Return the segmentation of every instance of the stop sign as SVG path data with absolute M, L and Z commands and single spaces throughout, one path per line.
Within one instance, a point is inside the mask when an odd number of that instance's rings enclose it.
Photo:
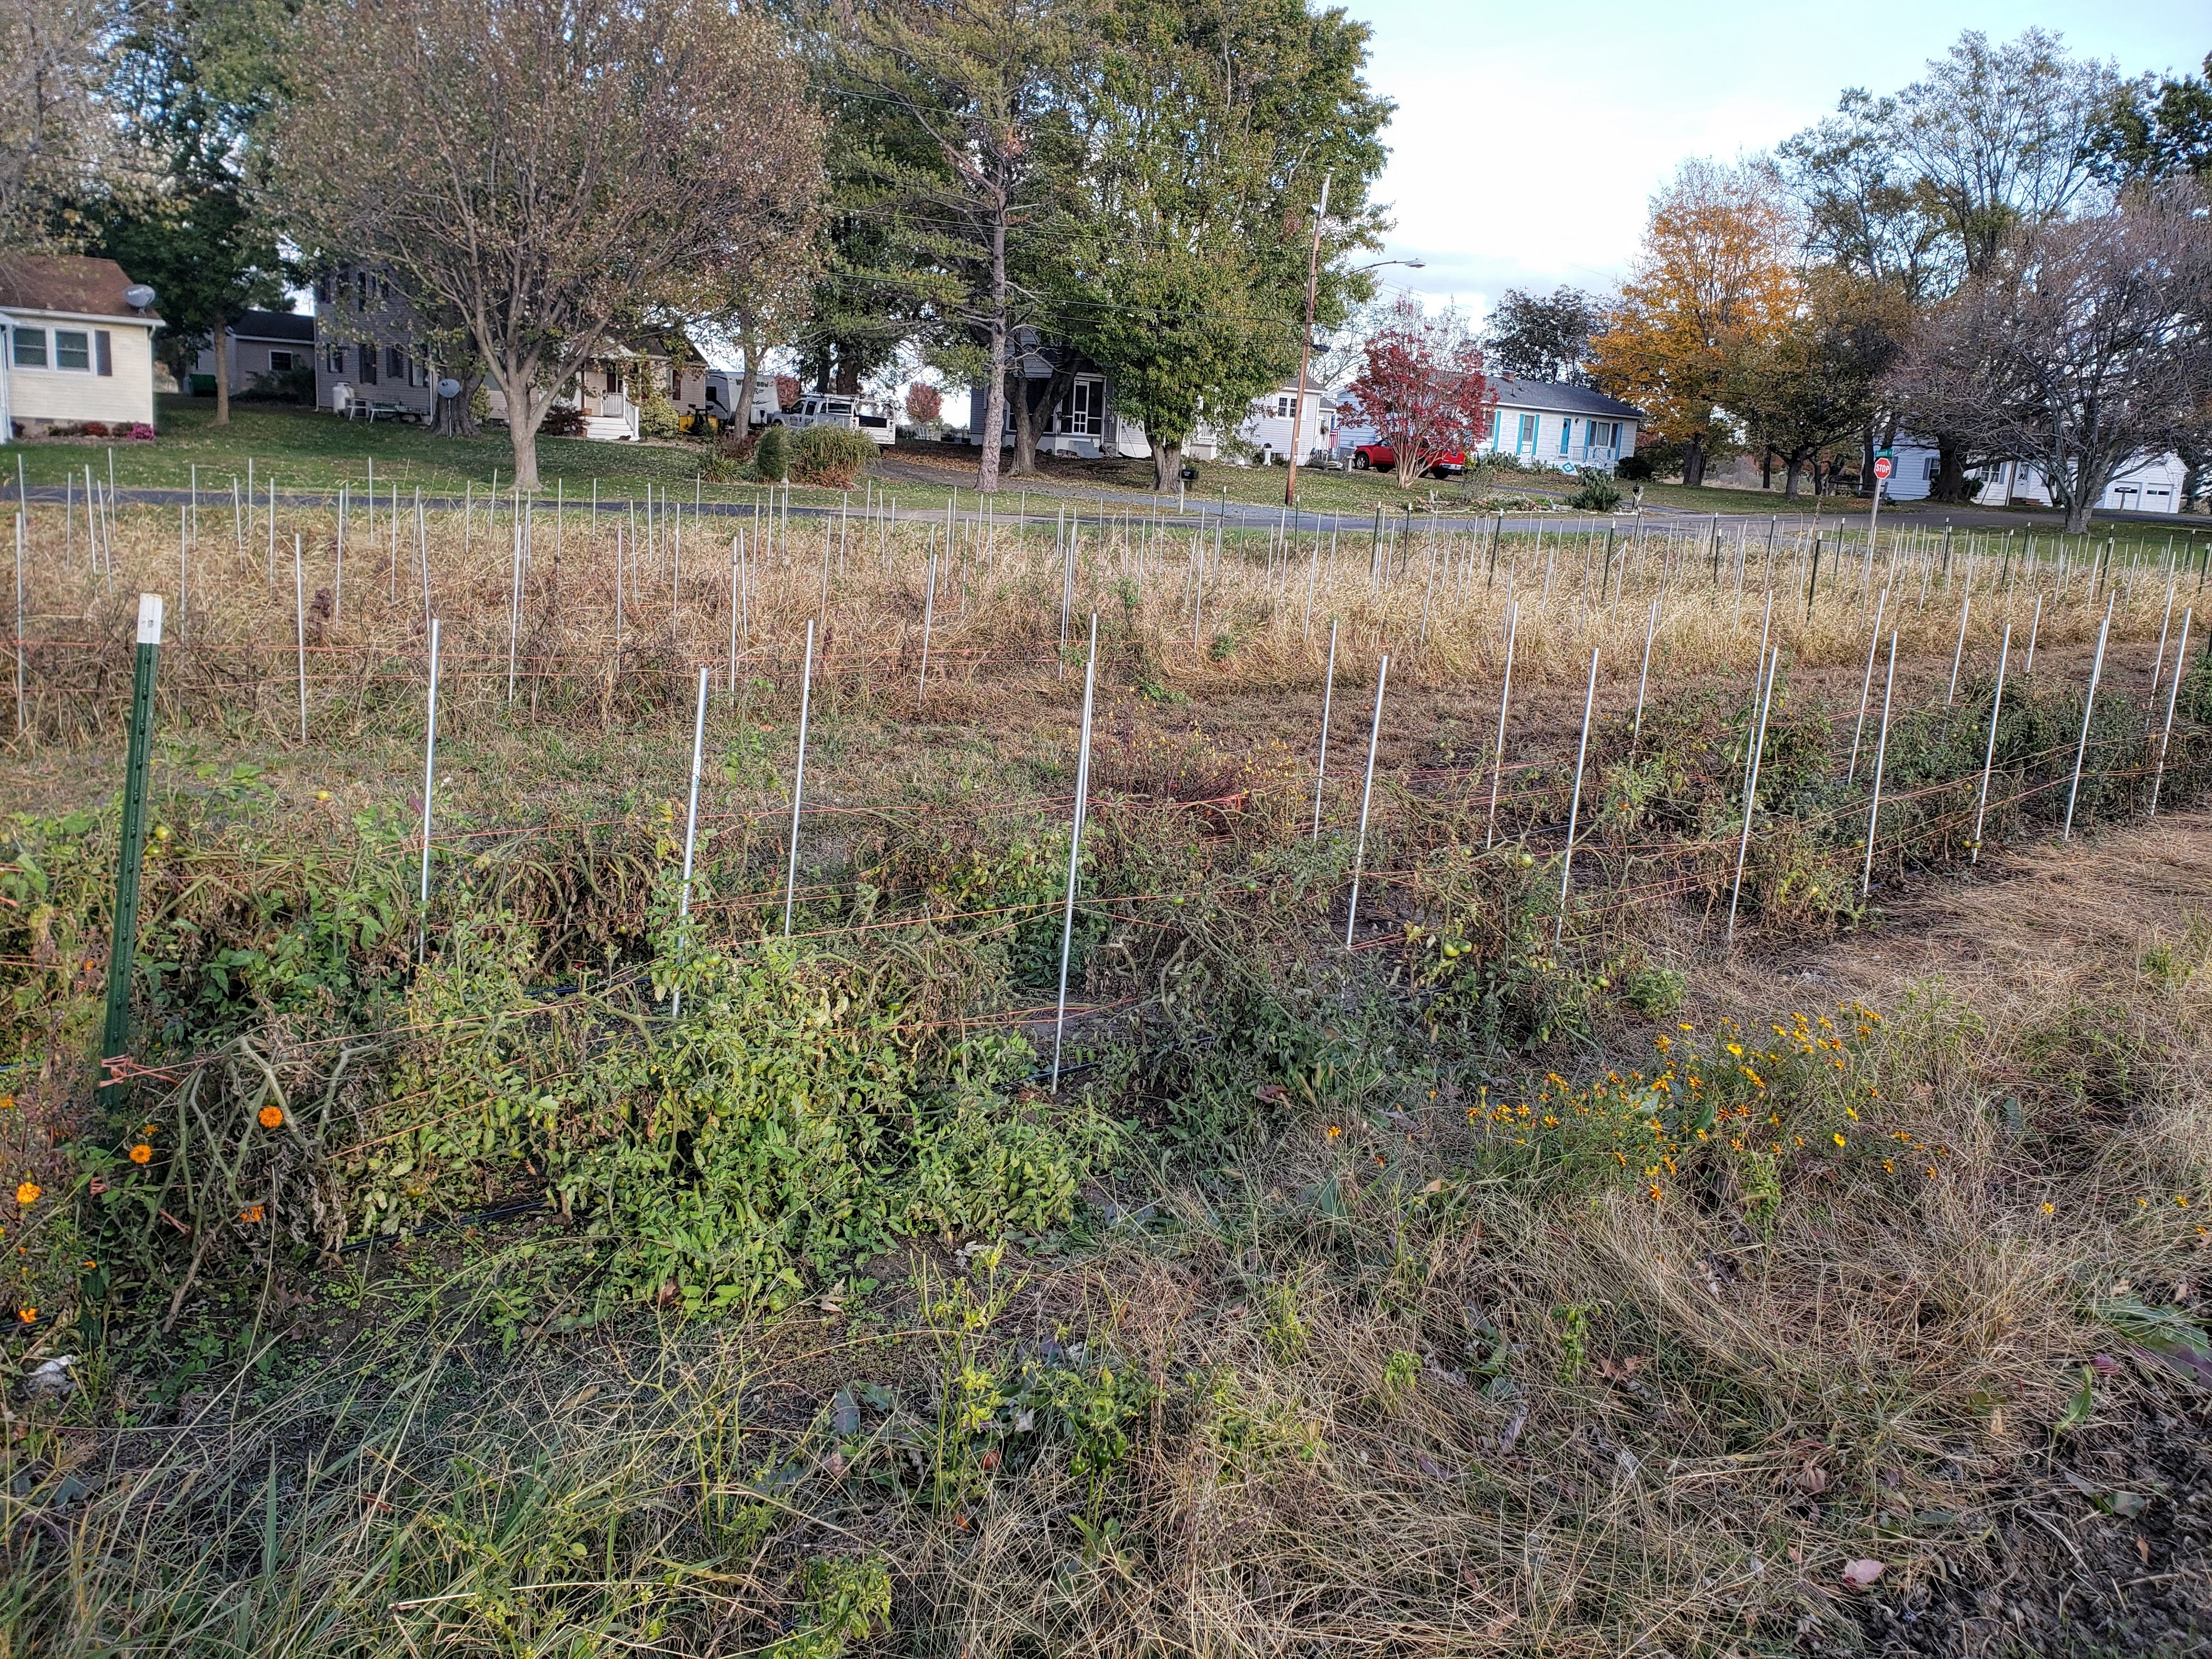
M 1892 458 L 1885 453 L 1877 456 L 1874 465 L 1874 472 L 1877 479 L 1886 480 L 1891 477 L 1893 470 Z

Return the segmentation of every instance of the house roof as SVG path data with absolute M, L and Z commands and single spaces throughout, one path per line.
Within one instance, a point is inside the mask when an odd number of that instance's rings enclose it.
M 0 259 L 0 307 L 85 316 L 100 316 L 155 325 L 161 320 L 152 309 L 135 311 L 123 297 L 132 282 L 118 264 L 109 259 L 75 256 L 15 256 Z
M 256 309 L 244 312 L 230 325 L 228 331 L 234 337 L 313 345 L 315 337 L 315 319 L 312 314 Z
M 1613 419 L 1646 420 L 1644 413 L 1635 406 L 1588 388 L 1559 383 L 1501 378 L 1494 382 L 1499 408 L 1540 410 Z

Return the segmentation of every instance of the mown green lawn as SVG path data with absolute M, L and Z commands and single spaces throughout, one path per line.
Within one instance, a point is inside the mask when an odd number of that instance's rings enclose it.
M 227 493 L 234 473 L 243 482 L 251 459 L 257 489 L 273 474 L 281 490 L 364 487 L 372 460 L 380 491 L 390 482 L 409 489 L 459 491 L 472 483 L 478 491 L 513 481 L 513 455 L 503 428 L 471 439 L 441 437 L 417 426 L 395 422 L 360 422 L 287 405 L 234 403 L 228 427 L 216 427 L 212 398 L 167 396 L 161 399 L 158 439 L 151 442 L 63 440 L 0 446 L 0 464 L 12 480 L 19 456 L 29 483 L 56 484 L 88 466 L 105 483 L 112 450 L 114 482 L 120 487 L 182 488 L 197 465 L 202 488 Z M 704 444 L 613 444 L 576 440 L 540 439 L 540 475 L 549 493 L 559 478 L 567 495 L 588 496 L 594 477 L 605 495 L 641 495 L 648 481 L 657 489 L 691 490 L 708 453 Z

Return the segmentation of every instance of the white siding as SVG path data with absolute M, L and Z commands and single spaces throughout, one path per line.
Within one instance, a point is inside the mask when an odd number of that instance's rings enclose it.
M 13 339 L 10 343 L 9 416 L 14 421 L 133 422 L 155 422 L 153 329 L 144 324 L 118 318 L 92 322 L 20 312 L 13 314 L 24 325 L 46 331 L 49 368 L 23 368 L 12 362 Z M 112 374 L 52 368 L 53 333 L 58 328 L 92 332 L 106 330 L 110 337 Z

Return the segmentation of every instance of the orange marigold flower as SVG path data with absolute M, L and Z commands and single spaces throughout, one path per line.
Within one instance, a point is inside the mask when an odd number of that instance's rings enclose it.
M 242 1223 L 255 1224 L 261 1222 L 264 1217 L 264 1207 L 261 1205 L 256 1204 L 248 1206 L 241 1212 L 239 1218 Z
M 1339 1137 L 1342 1133 L 1341 1126 L 1335 1123 L 1330 1123 L 1326 1127 L 1325 1133 L 1326 1137 L 1332 1139 Z
M 262 1108 L 258 1115 L 258 1121 L 263 1127 L 270 1129 L 279 1127 L 284 1122 L 284 1114 L 281 1109 L 272 1104 Z
M 28 1324 L 34 1323 L 39 1316 L 39 1310 L 34 1307 L 22 1307 L 18 1309 L 18 1318 L 22 1323 Z
M 35 1182 L 27 1179 L 21 1182 L 15 1190 L 15 1198 L 19 1206 L 27 1206 L 36 1202 L 42 1194 L 42 1189 Z
M 149 1145 L 141 1142 L 131 1146 L 127 1153 L 130 1160 L 135 1164 L 143 1165 L 149 1162 L 152 1155 L 152 1149 Z

